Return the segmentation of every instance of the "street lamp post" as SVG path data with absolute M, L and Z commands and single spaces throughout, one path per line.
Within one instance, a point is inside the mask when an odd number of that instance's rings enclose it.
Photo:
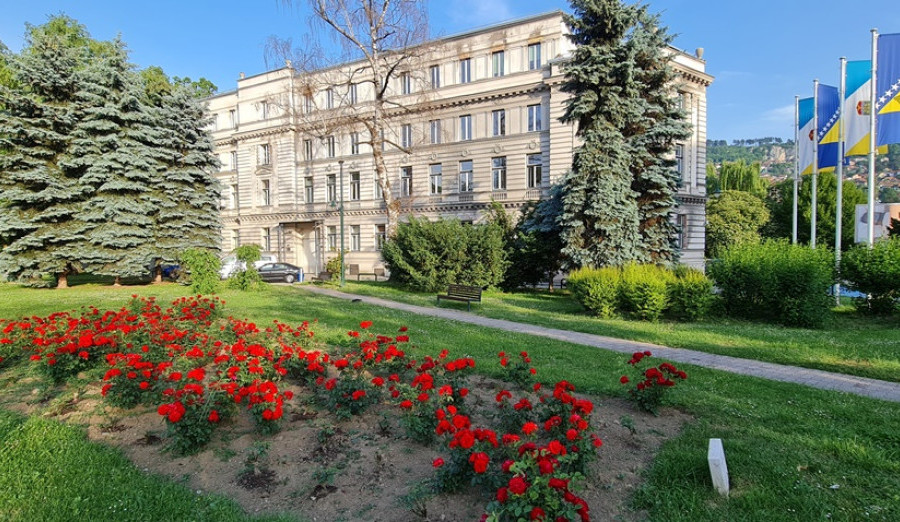
M 343 168 L 344 160 L 339 160 L 339 169 L 340 183 L 339 187 L 340 193 L 339 199 L 340 237 L 340 250 L 339 254 L 340 262 L 340 285 L 342 288 L 345 284 L 345 277 L 344 254 L 345 249 L 344 238 L 344 203 Z

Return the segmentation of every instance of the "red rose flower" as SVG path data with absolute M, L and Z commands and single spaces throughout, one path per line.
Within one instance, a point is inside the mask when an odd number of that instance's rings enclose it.
M 373 322 L 371 321 L 362 321 L 360 324 L 360 328 L 363 329 L 367 329 L 372 326 Z
M 438 468 L 444 465 L 444 460 L 439 457 L 435 459 L 434 460 L 432 464 L 434 468 Z
M 476 473 L 480 474 L 484 473 L 487 469 L 489 463 L 489 459 L 488 455 L 482 452 L 470 454 L 469 462 L 473 464 L 473 468 Z
M 624 375 L 620 377 L 620 383 L 625 384 L 626 384 L 631 380 L 625 375 Z
M 524 494 L 528 487 L 528 486 L 523 476 L 516 476 L 511 478 L 508 484 L 509 491 L 516 495 L 520 495 Z
M 500 487 L 496 493 L 496 497 L 499 502 L 504 503 L 508 500 L 508 489 L 505 487 Z
M 536 423 L 532 422 L 527 422 L 523 425 L 522 430 L 522 432 L 526 435 L 530 435 L 536 431 L 537 431 L 538 427 Z
M 218 413 L 216 410 L 212 410 L 209 415 L 208 419 L 209 421 L 214 423 L 219 422 L 220 418 Z
M 531 512 L 529 516 L 529 520 L 545 520 L 546 514 L 542 508 L 538 507 L 534 507 Z

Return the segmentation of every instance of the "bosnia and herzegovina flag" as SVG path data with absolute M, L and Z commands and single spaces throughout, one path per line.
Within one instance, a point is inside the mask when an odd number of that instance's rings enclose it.
M 900 95 L 900 52 L 900 34 L 886 34 L 878 36 L 876 98 L 876 128 L 877 142 L 878 146 L 900 143 Z
M 813 172 L 814 144 L 815 135 L 814 122 L 815 102 L 813 97 L 800 99 L 798 102 L 798 152 L 799 170 L 801 175 L 811 174 Z
M 870 121 L 871 75 L 871 60 L 863 60 L 859 61 L 849 61 L 846 65 L 845 88 L 845 95 L 843 113 L 843 119 L 845 142 L 845 156 L 868 155 L 870 146 Z
M 819 173 L 833 171 L 837 164 L 839 152 L 840 132 L 840 107 L 839 90 L 835 87 L 822 84 L 818 84 L 818 89 L 816 93 L 816 98 L 818 153 L 818 160 L 817 164 Z

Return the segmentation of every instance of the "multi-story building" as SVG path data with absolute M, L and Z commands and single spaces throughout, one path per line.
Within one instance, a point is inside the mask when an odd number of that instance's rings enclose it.
M 473 223 L 483 220 L 492 200 L 512 211 L 546 194 L 551 184 L 569 170 L 577 143 L 574 126 L 559 123 L 568 95 L 559 90 L 565 78 L 561 67 L 572 50 L 561 12 L 556 11 L 436 40 L 427 44 L 415 69 L 396 75 L 388 92 L 402 108 L 391 122 L 388 139 L 404 148 L 386 147 L 384 153 L 393 193 L 401 205 L 401 213 L 431 218 L 450 217 Z M 238 79 L 236 90 L 216 95 L 209 100 L 216 150 L 222 165 L 218 177 L 222 185 L 223 250 L 228 251 L 243 243 L 255 243 L 313 274 L 321 271 L 340 246 L 339 204 L 343 199 L 346 264 L 358 264 L 364 273 L 383 265 L 380 254 L 387 218 L 371 151 L 355 127 L 336 128 L 326 135 L 312 119 L 339 106 L 362 106 L 373 96 L 369 84 L 346 81 L 341 85 L 297 88 L 298 74 L 288 63 L 284 68 Z M 705 229 L 705 198 L 706 88 L 711 82 L 700 51 L 693 56 L 671 47 L 677 80 L 672 93 L 680 99 L 694 131 L 690 140 L 677 144 L 675 154 L 682 181 L 677 197 L 682 262 L 702 267 Z M 322 71 L 321 78 L 337 78 L 334 72 L 353 70 L 353 63 Z

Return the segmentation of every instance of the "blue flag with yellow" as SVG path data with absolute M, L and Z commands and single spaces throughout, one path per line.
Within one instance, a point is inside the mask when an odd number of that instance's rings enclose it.
M 837 164 L 839 153 L 840 131 L 840 98 L 838 88 L 818 83 L 818 89 L 816 93 L 816 98 L 818 153 L 818 171 L 823 172 L 833 171 Z
M 877 142 L 878 146 L 900 143 L 900 34 L 886 34 L 878 36 L 876 96 L 876 128 Z

